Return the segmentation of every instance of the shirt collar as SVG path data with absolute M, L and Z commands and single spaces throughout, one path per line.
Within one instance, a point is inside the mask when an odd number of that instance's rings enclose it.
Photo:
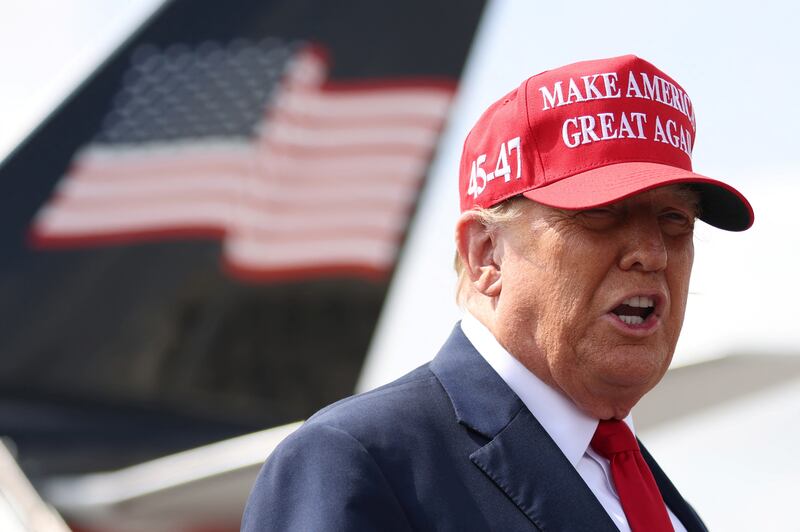
M 599 421 L 581 411 L 568 397 L 542 381 L 500 345 L 492 333 L 476 318 L 467 312 L 462 319 L 461 328 L 467 338 L 488 363 L 523 402 L 574 467 L 587 451 Z M 631 415 L 624 419 L 633 432 Z

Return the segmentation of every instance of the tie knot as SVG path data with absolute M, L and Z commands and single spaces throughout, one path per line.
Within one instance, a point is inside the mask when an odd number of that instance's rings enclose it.
M 591 441 L 592 448 L 601 455 L 610 460 L 612 455 L 626 451 L 640 451 L 635 438 L 626 423 L 620 420 L 601 420 Z

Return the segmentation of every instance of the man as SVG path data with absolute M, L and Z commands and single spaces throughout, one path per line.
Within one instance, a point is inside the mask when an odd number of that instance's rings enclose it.
M 293 434 L 268 459 L 256 483 L 244 515 L 243 530 L 519 530 L 614 531 L 706 530 L 703 524 L 633 434 L 630 410 L 666 373 L 682 325 L 693 258 L 692 234 L 696 217 L 725 230 L 746 230 L 754 220 L 749 202 L 729 185 L 692 173 L 691 152 L 695 135 L 695 114 L 690 98 L 672 78 L 634 55 L 574 64 L 534 76 L 486 110 L 466 139 L 460 169 L 461 215 L 456 226 L 458 298 L 467 313 L 434 360 L 391 384 L 324 409 Z

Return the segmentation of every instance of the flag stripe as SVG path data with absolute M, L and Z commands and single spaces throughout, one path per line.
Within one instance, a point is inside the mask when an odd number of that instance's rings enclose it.
M 277 100 L 276 110 L 300 116 L 312 117 L 324 120 L 385 120 L 403 122 L 414 120 L 424 122 L 441 118 L 446 112 L 452 96 L 452 90 L 442 89 L 428 89 L 403 88 L 377 90 L 369 93 L 360 91 L 344 92 L 321 92 L 306 90 L 296 90 Z
M 85 209 L 95 205 L 102 209 L 112 200 L 122 203 L 139 202 L 158 202 L 160 198 L 176 201 L 181 200 L 186 203 L 205 198 L 216 197 L 267 208 L 279 208 L 283 205 L 292 208 L 304 207 L 311 208 L 334 203 L 344 210 L 369 202 L 382 204 L 386 207 L 395 204 L 407 205 L 416 197 L 416 190 L 407 183 L 376 179 L 371 182 L 358 183 L 336 182 L 321 179 L 317 182 L 287 180 L 279 182 L 267 182 L 243 176 L 197 176 L 157 176 L 143 183 L 132 179 L 109 182 L 72 180 L 63 184 L 53 202 L 57 204 L 72 203 L 76 208 Z
M 292 266 L 308 266 L 320 264 L 334 265 L 339 264 L 356 263 L 378 268 L 386 268 L 393 262 L 396 251 L 396 243 L 382 239 L 377 239 L 350 237 L 343 237 L 336 239 L 322 239 L 297 242 L 242 241 L 237 239 L 231 239 L 225 249 L 228 258 L 245 267 L 272 268 L 284 268 Z
M 72 234 L 67 237 L 47 237 L 33 234 L 32 244 L 36 247 L 63 248 L 98 245 L 128 244 L 178 238 L 225 238 L 225 261 L 236 270 L 246 272 L 251 277 L 261 274 L 268 278 L 271 269 L 281 270 L 292 268 L 308 269 L 312 268 L 324 272 L 333 269 L 339 271 L 366 268 L 373 274 L 381 275 L 394 261 L 397 249 L 396 242 L 383 234 L 374 235 L 353 233 L 345 236 L 322 234 L 309 235 L 305 238 L 275 238 L 267 240 L 250 239 L 224 233 L 215 228 L 199 225 L 191 227 L 185 225 L 177 228 L 160 228 L 136 232 L 99 234 L 95 232 L 83 236 Z
M 375 179 L 378 174 L 381 179 L 400 179 L 411 182 L 418 182 L 427 162 L 427 154 L 377 154 L 369 152 L 316 155 L 302 150 L 282 151 L 271 147 L 257 151 L 251 144 L 237 143 L 208 143 L 192 146 L 188 143 L 177 143 L 171 148 L 160 145 L 132 147 L 94 147 L 84 151 L 74 163 L 67 180 L 95 180 L 112 182 L 127 179 L 145 180 L 160 179 L 165 175 L 205 176 L 210 175 L 255 175 L 262 171 L 273 171 L 290 176 L 292 180 L 302 179 L 347 180 Z
M 159 205 L 143 204 L 123 205 L 113 204 L 104 209 L 100 208 L 78 210 L 70 207 L 62 208 L 56 206 L 46 210 L 39 223 L 40 232 L 43 236 L 72 235 L 82 235 L 150 230 L 160 227 L 217 227 L 235 232 L 248 230 L 261 231 L 269 235 L 279 232 L 289 235 L 317 230 L 359 231 L 364 228 L 378 228 L 395 235 L 404 228 L 405 211 L 401 208 L 388 209 L 381 206 L 346 210 L 335 205 L 311 211 L 292 209 L 283 212 L 250 207 L 235 203 L 215 200 L 190 202 L 165 202 Z
M 438 129 L 409 125 L 365 125 L 349 127 L 339 125 L 329 126 L 317 124 L 293 124 L 274 120 L 263 134 L 265 139 L 276 144 L 301 146 L 305 150 L 355 149 L 360 151 L 381 148 L 394 150 L 403 147 L 410 151 L 418 149 L 420 153 L 427 154 L 438 135 Z

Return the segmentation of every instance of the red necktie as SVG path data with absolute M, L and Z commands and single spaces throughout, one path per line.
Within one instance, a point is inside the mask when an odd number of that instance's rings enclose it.
M 628 522 L 633 532 L 673 532 L 673 528 L 667 512 L 665 504 L 652 474 L 641 453 L 635 438 L 625 422 L 618 420 L 601 420 L 591 442 L 592 448 L 610 461 L 613 480 Z

